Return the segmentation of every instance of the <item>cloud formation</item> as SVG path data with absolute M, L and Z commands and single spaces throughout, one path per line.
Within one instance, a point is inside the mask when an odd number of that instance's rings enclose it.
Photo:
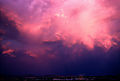
M 102 72 L 102 67 L 104 64 L 103 60 L 104 61 L 108 60 L 113 55 L 114 57 L 114 51 L 119 57 L 119 50 L 118 52 L 120 45 L 120 29 L 119 25 L 120 20 L 119 9 L 120 8 L 119 4 L 120 0 L 6 0 L 2 1 L 2 0 L 0 2 L 0 18 L 1 16 L 0 23 L 0 37 L 0 46 L 1 54 L 4 55 L 12 56 L 12 58 L 16 58 L 16 62 L 12 60 L 12 62 L 17 63 L 17 62 L 22 64 L 23 63 L 27 68 L 26 64 L 29 66 L 35 65 L 36 67 L 32 68 L 36 68 L 39 63 L 38 67 L 44 72 L 47 69 L 52 72 L 52 71 L 59 72 L 56 70 L 60 69 L 60 71 L 64 71 L 69 73 L 70 71 L 75 72 L 73 71 L 78 72 L 76 70 L 81 69 L 85 67 L 91 66 L 87 63 L 91 62 L 90 63 L 94 69 L 100 68 Z M 90 68 L 85 68 L 86 72 Z M 75 66 L 79 68 L 75 70 Z M 60 64 L 60 67 L 55 65 Z M 73 62 L 74 67 L 71 66 Z M 110 66 L 109 63 L 106 67 Z M 33 62 L 29 65 L 29 62 Z M 63 60 L 66 63 L 62 63 Z M 39 66 L 43 64 L 43 67 Z M 97 58 L 99 60 L 94 60 Z M 108 57 L 106 54 L 109 54 Z M 36 72 L 39 69 L 37 68 Z M 67 68 L 67 71 L 64 69 Z M 117 57 L 116 55 L 115 58 Z M 102 59 L 103 61 L 100 60 Z M 93 62 L 96 61 L 98 62 Z M 50 68 L 45 68 L 48 67 Z M 73 68 L 68 68 L 71 67 Z

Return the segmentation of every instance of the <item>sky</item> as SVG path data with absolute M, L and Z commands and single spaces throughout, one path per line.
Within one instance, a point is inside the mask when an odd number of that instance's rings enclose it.
M 28 75 L 116 75 L 120 74 L 120 30 L 119 24 L 120 22 L 120 9 L 119 11 L 120 5 L 120 0 L 0 0 L 0 75 L 23 75 L 21 76 Z

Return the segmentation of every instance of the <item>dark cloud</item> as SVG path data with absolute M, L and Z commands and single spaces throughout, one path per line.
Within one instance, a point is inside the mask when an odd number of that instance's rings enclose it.
M 49 28 L 50 32 L 49 30 L 43 28 L 42 34 L 44 32 L 43 36 L 37 37 L 40 38 L 35 40 L 34 41 L 34 36 L 31 40 L 23 36 L 22 37 L 20 32 L 17 28 L 16 22 L 14 20 L 10 20 L 8 16 L 4 15 L 6 14 L 0 10 L 0 74 L 3 75 L 30 75 L 28 74 L 37 75 L 46 75 L 50 74 L 61 75 L 77 75 L 81 74 L 86 75 L 107 75 L 116 74 L 114 75 L 120 74 L 120 69 L 119 71 L 120 65 L 120 48 L 119 46 L 120 44 L 118 40 L 116 40 L 118 45 L 114 45 L 110 47 L 110 49 L 106 51 L 107 50 L 103 47 L 95 46 L 94 49 L 90 50 L 82 43 L 80 44 L 78 43 L 68 46 L 64 44 L 64 40 L 51 40 L 55 37 L 48 37 L 55 33 L 53 26 L 55 25 L 53 25 Z M 4 5 L 8 3 L 13 6 L 10 7 L 15 7 L 15 8 L 12 9 L 15 10 L 21 17 L 21 13 L 30 12 L 34 12 L 34 10 L 40 10 L 36 8 L 30 11 L 25 11 L 29 4 L 31 4 L 32 0 L 29 1 L 31 2 L 24 5 L 23 5 L 24 1 L 28 1 L 26 0 L 14 0 L 10 1 L 6 0 L 4 1 L 0 1 L 0 4 Z M 114 31 L 112 32 L 119 32 L 119 15 L 115 15 L 111 21 L 110 23 L 112 23 L 111 27 Z M 42 5 L 39 7 L 42 8 L 42 9 L 41 13 L 44 14 L 47 10 L 51 4 L 49 0 L 45 0 L 45 2 L 41 0 Z M 118 0 L 110 0 L 109 2 L 106 0 L 107 2 L 105 6 L 113 6 L 113 8 L 115 4 L 116 12 L 117 10 L 119 13 L 119 5 Z M 22 15 L 22 17 L 26 17 L 26 19 L 29 19 L 29 15 L 25 14 L 26 15 Z M 43 39 L 49 38 L 51 39 L 49 40 L 41 41 L 42 37 L 44 38 Z M 114 30 L 113 26 L 117 26 Z M 15 4 L 19 2 L 20 3 L 17 5 Z M 14 6 L 18 6 L 19 5 L 19 8 Z M 22 4 L 24 7 L 21 7 Z M 40 5 L 36 5 L 34 6 L 38 6 Z M 41 16 L 42 15 L 38 16 L 41 17 Z M 36 16 L 35 14 L 34 17 Z M 29 40 L 30 42 L 27 41 Z M 46 34 L 47 31 L 47 35 Z

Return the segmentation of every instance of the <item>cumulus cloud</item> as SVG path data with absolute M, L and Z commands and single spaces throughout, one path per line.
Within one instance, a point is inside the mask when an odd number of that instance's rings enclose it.
M 6 55 L 6 54 L 10 56 L 15 55 L 17 60 L 17 62 L 26 62 L 23 64 L 28 64 L 29 66 L 29 62 L 33 61 L 32 65 L 38 66 L 36 65 L 39 64 L 45 66 L 43 67 L 40 66 L 38 67 L 45 71 L 44 67 L 49 67 L 50 70 L 54 70 L 54 66 L 58 69 L 55 69 L 56 73 L 59 68 L 61 72 L 62 70 L 66 72 L 70 70 L 77 72 L 71 68 L 66 71 L 65 70 L 64 66 L 68 67 L 72 67 L 72 62 L 75 67 L 78 67 L 77 70 L 80 68 L 81 69 L 86 66 L 89 67 L 88 62 L 87 64 L 88 60 L 92 66 L 97 65 L 98 62 L 98 64 L 97 68 L 103 65 L 104 65 L 104 61 L 106 61 L 107 53 L 113 55 L 113 51 L 115 51 L 115 49 L 119 50 L 120 33 L 119 20 L 120 22 L 119 10 L 120 6 L 119 5 L 119 0 L 6 0 L 2 1 L 2 0 L 0 2 L 0 14 L 1 19 L 0 20 L 3 23 L 0 23 L 0 46 L 1 54 Z M 96 58 L 98 58 L 97 62 L 94 62 Z M 77 64 L 84 65 L 83 67 Z M 103 61 L 99 61 L 101 58 Z M 63 60 L 66 63 L 62 63 Z M 56 66 L 58 64 L 60 64 L 60 66 Z M 118 54 L 117 51 L 116 54 Z

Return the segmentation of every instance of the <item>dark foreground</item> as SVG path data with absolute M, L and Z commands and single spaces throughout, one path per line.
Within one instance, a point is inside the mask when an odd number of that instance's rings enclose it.
M 34 77 L 29 77 L 31 76 L 27 77 L 29 76 L 23 77 L 9 77 L 11 76 L 7 77 L 3 76 L 0 77 L 0 81 L 40 81 L 47 80 L 52 81 L 56 81 L 69 80 L 120 80 L 120 76 L 119 75 L 117 76 L 44 76 L 36 77 L 38 76 Z

